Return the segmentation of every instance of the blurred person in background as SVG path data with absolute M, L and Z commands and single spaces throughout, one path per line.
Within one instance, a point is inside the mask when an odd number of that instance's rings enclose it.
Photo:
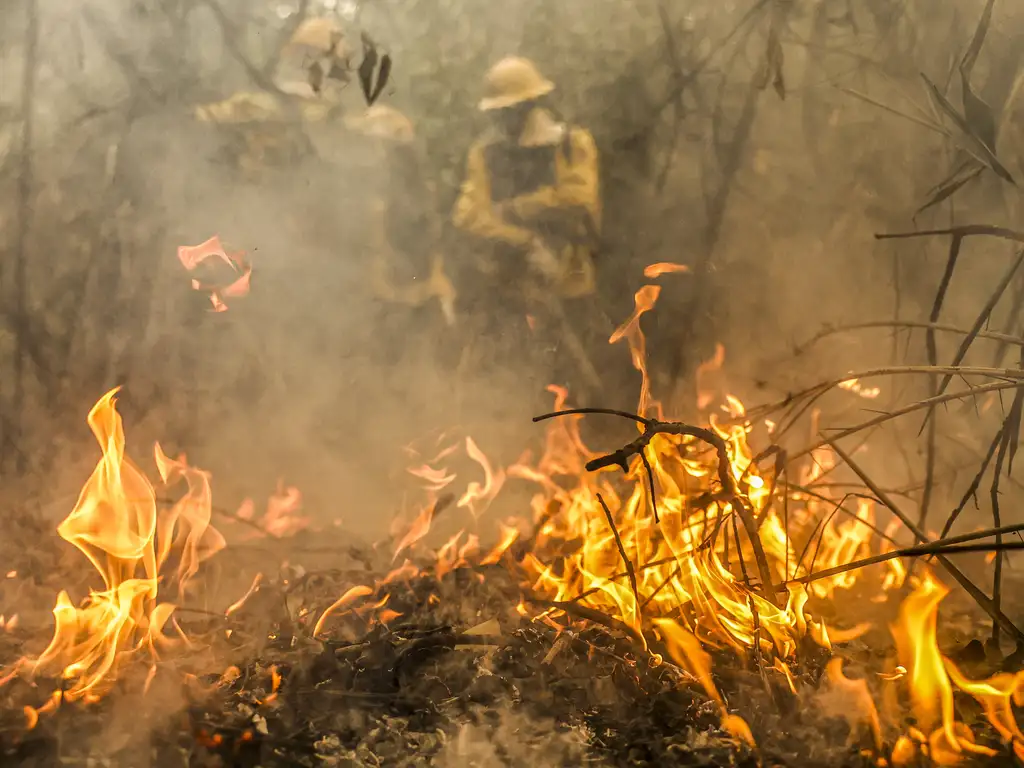
M 312 17 L 302 22 L 277 57 L 274 78 L 258 82 L 262 89 L 254 91 L 239 91 L 220 101 L 196 106 L 195 115 L 199 121 L 217 125 L 226 135 L 222 153 L 226 162 L 251 181 L 261 178 L 267 169 L 292 167 L 315 152 L 309 133 L 312 126 L 331 122 L 342 114 L 340 94 L 350 77 L 350 56 L 343 31 L 336 20 L 326 17 Z
M 423 162 L 417 150 L 413 125 L 403 113 L 387 105 L 373 105 L 362 114 L 345 119 L 347 126 L 369 140 L 383 173 L 382 182 L 369 201 L 371 208 L 368 282 L 372 295 L 380 304 L 379 316 L 373 326 L 376 352 L 385 362 L 397 362 L 406 347 L 415 342 L 418 347 L 430 336 L 432 345 L 443 340 L 428 331 L 438 328 L 438 320 L 449 326 L 454 325 L 455 289 L 445 272 L 445 263 L 440 251 L 441 221 L 437 211 L 435 187 L 426 176 Z
M 522 354 L 537 359 L 558 383 L 573 381 L 573 392 L 597 390 L 600 383 L 590 359 L 595 344 L 612 329 L 598 307 L 594 262 L 601 226 L 598 151 L 589 130 L 561 122 L 542 102 L 555 88 L 528 58 L 508 57 L 495 64 L 485 76 L 485 95 L 477 107 L 494 118 L 490 129 L 472 145 L 467 156 L 466 174 L 453 213 L 454 226 L 476 239 L 474 286 L 461 290 L 476 328 L 498 361 Z

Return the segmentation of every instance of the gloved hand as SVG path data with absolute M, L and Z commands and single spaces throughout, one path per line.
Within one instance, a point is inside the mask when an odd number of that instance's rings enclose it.
M 562 269 L 558 259 L 541 238 L 535 238 L 527 254 L 527 262 L 531 269 L 540 275 L 550 280 L 556 280 L 561 277 Z

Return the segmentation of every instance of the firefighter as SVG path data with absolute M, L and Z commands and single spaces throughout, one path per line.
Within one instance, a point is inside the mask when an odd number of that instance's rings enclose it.
M 363 114 L 346 119 L 347 126 L 370 141 L 382 168 L 383 183 L 371 201 L 369 282 L 373 296 L 381 305 L 381 317 L 377 329 L 392 361 L 417 328 L 432 327 L 438 318 L 451 326 L 455 321 L 454 307 L 455 289 L 446 274 L 440 249 L 441 223 L 437 214 L 435 190 L 424 171 L 424 165 L 416 149 L 413 125 L 405 115 L 390 106 L 378 104 L 370 107 Z
M 560 121 L 542 102 L 556 87 L 526 58 L 508 57 L 495 64 L 485 76 L 485 94 L 477 108 L 493 117 L 492 127 L 469 149 L 465 177 L 453 214 L 454 225 L 484 244 L 479 270 L 495 279 L 483 311 L 491 315 L 490 333 L 499 333 L 497 325 L 504 322 L 493 314 L 493 302 L 501 296 L 510 312 L 528 314 L 535 328 L 538 314 L 544 317 L 550 336 L 556 337 L 592 386 L 597 386 L 596 376 L 578 331 L 589 335 L 596 330 L 591 311 L 596 306 L 595 255 L 601 224 L 597 146 L 588 130 Z
M 342 113 L 340 94 L 346 81 L 349 57 L 342 30 L 333 19 L 318 17 L 304 20 L 281 52 L 275 78 L 258 91 L 240 91 L 221 101 L 200 105 L 194 109 L 198 121 L 219 125 L 231 139 L 225 146 L 225 156 L 246 178 L 257 179 L 267 167 L 290 167 L 312 153 L 314 143 L 309 134 L 313 126 L 331 121 Z

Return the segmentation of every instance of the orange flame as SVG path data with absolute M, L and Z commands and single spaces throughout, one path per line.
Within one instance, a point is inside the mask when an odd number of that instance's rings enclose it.
M 882 736 L 880 719 L 865 679 L 847 679 L 842 670 L 843 660 L 835 657 L 826 665 L 826 674 L 832 688 L 841 695 L 842 705 L 835 708 L 835 714 L 846 718 L 851 725 L 851 738 L 858 726 L 865 725 L 870 729 L 876 751 L 882 750 Z
M 60 697 L 65 700 L 97 697 L 106 691 L 116 677 L 120 665 L 134 653 L 146 649 L 155 656 L 158 647 L 174 642 L 161 631 L 170 619 L 175 606 L 157 601 L 160 570 L 173 551 L 179 558 L 177 567 L 179 595 L 197 571 L 200 563 L 224 546 L 223 539 L 209 524 L 211 510 L 208 475 L 185 464 L 184 460 L 171 461 L 156 447 L 157 464 L 166 481 L 185 479 L 188 490 L 180 501 L 158 515 L 154 489 L 140 470 L 124 455 L 125 437 L 113 389 L 101 398 L 89 413 L 88 423 L 101 448 L 103 454 L 70 514 L 58 527 L 59 535 L 80 550 L 101 574 L 106 589 L 92 591 L 80 607 L 75 606 L 66 591 L 59 594 L 53 611 L 56 625 L 51 643 L 36 660 L 23 659 L 19 665 L 37 673 L 60 668 L 62 676 L 70 682 Z
M 658 418 L 662 417 L 660 405 L 652 400 L 646 362 L 646 342 L 640 327 L 640 319 L 643 314 L 653 309 L 661 291 L 660 285 L 644 285 L 637 291 L 634 298 L 635 306 L 633 313 L 624 323 L 617 328 L 609 339 L 609 343 L 613 344 L 624 338 L 628 340 L 634 368 L 642 374 L 642 386 L 638 411 L 639 415 L 646 415 L 653 408 Z

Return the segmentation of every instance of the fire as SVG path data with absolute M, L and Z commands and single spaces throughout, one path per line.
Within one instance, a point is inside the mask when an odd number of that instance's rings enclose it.
M 842 565 L 877 552 L 874 502 L 858 499 L 854 513 L 826 494 L 788 491 L 771 469 L 762 472 L 748 443 L 754 427 L 741 400 L 711 386 L 725 359 L 720 344 L 713 358 L 699 367 L 698 387 L 702 410 L 717 402 L 721 411 L 709 413 L 710 426 L 697 435 L 656 434 L 646 439 L 642 457 L 634 456 L 621 483 L 606 472 L 588 472 L 587 463 L 599 457 L 581 439 L 579 414 L 550 420 L 544 449 L 535 462 L 528 454 L 504 471 L 493 468 L 473 440 L 465 440 L 465 454 L 483 469 L 483 482 L 472 481 L 457 502 L 478 515 L 469 501 L 491 503 L 509 478 L 534 485 L 532 537 L 524 542 L 520 526 L 503 524 L 497 547 L 476 557 L 476 535 L 460 530 L 437 550 L 433 570 L 437 577 L 462 566 L 499 563 L 517 540 L 524 587 L 552 603 L 571 602 L 616 620 L 646 648 L 657 635 L 677 664 L 691 673 L 720 707 L 724 726 L 743 741 L 752 741 L 743 720 L 727 712 L 711 680 L 711 658 L 703 648 L 727 649 L 743 658 L 756 657 L 780 673 L 794 692 L 798 685 L 788 665 L 804 638 L 825 648 L 863 634 L 871 626 L 863 623 L 849 629 L 829 628 L 807 608 L 811 598 L 830 598 L 853 587 L 863 572 L 845 573 L 804 585 L 797 580 L 815 571 Z M 449 448 L 409 471 L 422 481 L 429 500 L 408 526 L 395 534 L 394 561 L 426 538 L 441 503 L 440 491 L 451 487 L 456 475 L 440 462 L 453 454 Z M 649 284 L 636 292 L 634 313 L 610 337 L 611 344 L 625 340 L 642 381 L 638 414 L 662 416 L 663 405 L 654 398 L 648 377 L 641 317 L 655 307 L 661 289 Z M 822 448 L 798 478 L 800 488 L 813 487 L 837 462 L 830 449 Z M 518 612 L 559 627 L 574 620 L 555 607 L 537 613 L 521 602 Z M 318 632 L 328 614 L 373 591 L 370 587 L 354 587 L 320 618 Z M 902 583 L 905 571 L 896 559 L 881 568 L 890 589 Z M 556 412 L 566 408 L 568 391 L 550 386 Z M 780 496 L 788 496 L 788 530 L 781 517 Z M 859 682 L 847 681 L 863 703 L 868 692 Z M 879 725 L 864 706 L 864 719 L 877 737 Z M 416 572 L 408 561 L 399 570 Z M 396 578 L 396 569 L 377 588 Z M 846 513 L 837 517 L 837 503 Z
M 101 575 L 105 588 L 94 591 L 77 607 L 66 591 L 59 594 L 54 608 L 55 626 L 52 641 L 37 659 L 21 659 L 15 671 L 58 674 L 66 684 L 39 712 L 54 708 L 59 701 L 92 700 L 102 695 L 116 678 L 121 665 L 132 656 L 145 652 L 155 659 L 160 649 L 176 643 L 164 630 L 172 622 L 173 604 L 159 600 L 161 572 L 174 558 L 178 596 L 186 590 L 202 562 L 224 546 L 224 541 L 210 524 L 211 500 L 208 474 L 189 466 L 183 457 L 172 461 L 157 444 L 155 452 L 159 474 L 169 487 L 183 480 L 187 491 L 172 507 L 158 512 L 154 487 L 124 452 L 125 438 L 114 389 L 102 397 L 88 414 L 88 423 L 102 450 L 102 456 L 68 517 L 58 527 L 58 534 L 81 551 Z
M 872 626 L 863 622 L 849 628 L 827 627 L 807 606 L 812 599 L 835 599 L 872 574 L 877 579 L 879 600 L 903 586 L 909 575 L 903 561 L 891 558 L 875 570 L 852 570 L 801 583 L 801 578 L 892 550 L 901 523 L 895 519 L 880 529 L 876 501 L 856 495 L 833 497 L 823 481 L 838 463 L 829 447 L 814 449 L 809 461 L 796 468 L 795 484 L 756 462 L 748 441 L 755 427 L 742 402 L 712 385 L 726 358 L 722 345 L 697 371 L 700 411 L 719 402 L 721 414 L 711 411 L 705 436 L 641 433 L 643 455 L 634 455 L 620 484 L 605 472 L 587 472 L 587 464 L 600 456 L 585 445 L 578 430 L 582 413 L 549 420 L 544 450 L 534 462 L 528 454 L 504 471 L 493 469 L 475 443 L 467 442 L 467 454 L 484 469 L 484 484 L 474 481 L 460 499 L 496 496 L 507 478 L 533 484 L 533 532 L 529 540 L 514 520 L 501 524 L 499 544 L 475 560 L 476 536 L 461 530 L 436 552 L 435 576 L 469 564 L 497 564 L 511 551 L 524 575 L 523 588 L 553 603 L 571 602 L 615 620 L 651 653 L 656 639 L 719 708 L 724 729 L 746 744 L 754 740 L 743 718 L 729 712 L 712 678 L 712 649 L 725 649 L 777 672 L 796 696 L 802 683 L 790 669 L 803 639 L 828 649 L 865 634 Z M 977 699 L 996 731 L 1024 760 L 1024 736 L 1014 717 L 1013 706 L 1024 704 L 1024 675 L 1000 674 L 982 682 L 968 679 L 939 650 L 936 633 L 937 606 L 948 590 L 929 572 L 915 579 L 893 628 L 900 663 L 868 678 L 847 678 L 839 654 L 828 664 L 826 678 L 834 697 L 824 704 L 851 722 L 851 738 L 865 732 L 878 765 L 909 765 L 922 753 L 939 765 L 954 765 L 964 754 L 995 755 L 994 749 L 977 743 L 969 728 L 955 717 L 953 693 L 957 689 Z M 662 416 L 649 384 L 640 318 L 655 307 L 660 288 L 649 285 L 636 292 L 634 313 L 610 338 L 611 344 L 624 339 L 643 380 L 637 414 Z M 437 462 L 453 454 L 451 448 L 410 472 L 424 481 L 431 500 L 400 539 L 395 558 L 427 537 L 438 501 L 436 494 L 456 482 L 455 474 Z M 554 606 L 539 611 L 521 599 L 516 612 L 560 629 L 578 620 Z M 902 731 L 897 691 L 905 691 L 917 726 Z M 851 379 L 841 387 L 870 400 L 879 394 Z M 550 386 L 556 412 L 566 409 L 568 391 Z M 875 704 L 873 686 L 887 690 L 884 719 Z M 417 569 L 407 560 L 377 587 Z M 351 590 L 339 602 L 374 591 L 367 587 Z M 811 412 L 811 431 L 817 435 L 819 412 Z M 763 421 L 771 434 L 775 422 Z

